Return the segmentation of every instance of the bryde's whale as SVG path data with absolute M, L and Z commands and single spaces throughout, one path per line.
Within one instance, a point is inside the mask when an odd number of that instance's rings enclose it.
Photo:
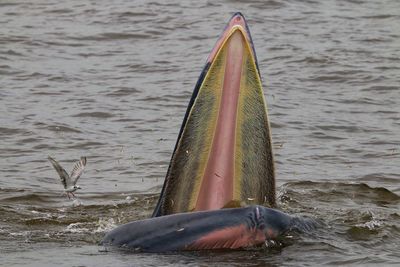
M 276 209 L 275 178 L 271 136 L 266 103 L 264 99 L 260 74 L 253 44 L 247 23 L 241 13 L 235 13 L 212 50 L 196 85 L 185 115 L 173 153 L 159 200 L 151 218 L 132 222 L 118 227 L 106 234 L 101 244 L 105 246 L 113 246 L 131 249 L 136 251 L 159 252 L 185 250 L 218 249 L 238 249 L 258 245 L 276 238 L 293 229 L 302 230 L 312 228 L 312 220 L 291 216 Z

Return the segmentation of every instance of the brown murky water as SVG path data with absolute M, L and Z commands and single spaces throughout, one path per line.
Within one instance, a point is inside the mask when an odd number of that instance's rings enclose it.
M 400 2 L 395 0 L 269 1 L 126 1 L 3 1 L 0 5 L 0 256 L 2 266 L 269 266 L 355 265 L 364 266 L 400 264 Z M 97 244 L 106 231 L 121 223 L 148 217 L 155 206 L 185 110 L 193 88 L 207 56 L 229 18 L 236 11 L 241 11 L 247 17 L 255 44 L 269 108 L 275 150 L 280 207 L 288 213 L 308 215 L 322 221 L 324 226 L 312 233 L 287 237 L 277 247 L 233 252 L 202 252 L 159 254 L 134 254 L 117 252 L 101 252 Z M 73 202 L 63 197 L 58 177 L 47 160 L 48 155 L 55 156 L 68 170 L 81 155 L 88 156 L 88 166 L 80 181 L 79 201 Z

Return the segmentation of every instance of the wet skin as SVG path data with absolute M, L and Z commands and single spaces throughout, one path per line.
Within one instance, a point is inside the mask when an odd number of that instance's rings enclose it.
M 276 239 L 292 229 L 307 230 L 313 227 L 312 221 L 291 216 L 280 211 L 262 206 L 276 207 L 275 186 L 275 176 L 270 129 L 258 66 L 252 41 L 245 19 L 240 13 L 236 13 L 229 22 L 211 53 L 197 83 L 181 127 L 160 197 L 152 218 L 132 222 L 118 227 L 107 234 L 101 243 L 102 245 L 126 248 L 136 251 L 153 252 L 212 249 L 237 249 L 260 245 L 267 240 Z
M 102 241 L 102 245 L 109 246 L 115 246 L 136 251 L 149 252 L 159 252 L 189 250 L 218 249 L 237 249 L 262 244 L 267 240 L 274 239 L 291 230 L 298 230 L 302 231 L 314 227 L 314 223 L 310 220 L 291 216 L 280 211 L 260 206 L 250 206 L 243 208 L 223 209 L 219 210 L 182 213 L 136 221 L 120 226 L 108 233 Z

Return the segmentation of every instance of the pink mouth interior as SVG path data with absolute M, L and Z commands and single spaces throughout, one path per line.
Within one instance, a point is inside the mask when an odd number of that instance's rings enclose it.
M 246 23 L 244 19 L 241 15 L 236 15 L 230 20 L 227 27 L 215 45 L 209 56 L 207 60 L 207 62 L 212 62 L 214 59 L 219 49 L 224 41 L 228 36 L 230 32 L 231 29 L 235 26 L 240 26 L 244 29 L 246 29 Z
M 242 70 L 245 40 L 241 31 L 237 30 L 230 37 L 226 44 L 227 50 L 225 72 L 220 105 L 217 121 L 216 129 L 207 165 L 205 171 L 196 205 L 195 210 L 203 210 L 218 209 L 223 207 L 233 199 L 234 175 L 235 140 L 236 134 L 236 119 L 241 77 Z M 244 19 L 240 16 L 235 16 L 230 22 L 229 26 L 221 39 L 226 38 L 233 26 L 243 24 L 244 26 Z M 209 58 L 215 57 L 219 47 L 215 47 Z M 223 40 L 219 40 L 217 46 L 222 44 Z

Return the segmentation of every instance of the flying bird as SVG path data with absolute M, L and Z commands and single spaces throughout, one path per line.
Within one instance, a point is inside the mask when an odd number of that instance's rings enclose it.
M 60 164 L 55 160 L 49 156 L 47 157 L 59 175 L 61 179 L 61 181 L 64 187 L 64 191 L 70 200 L 71 199 L 70 194 L 74 197 L 75 197 L 74 192 L 79 189 L 81 189 L 81 188 L 77 183 L 78 180 L 81 175 L 82 174 L 87 162 L 86 157 L 81 157 L 79 161 L 75 163 L 70 175 L 66 172 L 64 168 L 60 166 Z

